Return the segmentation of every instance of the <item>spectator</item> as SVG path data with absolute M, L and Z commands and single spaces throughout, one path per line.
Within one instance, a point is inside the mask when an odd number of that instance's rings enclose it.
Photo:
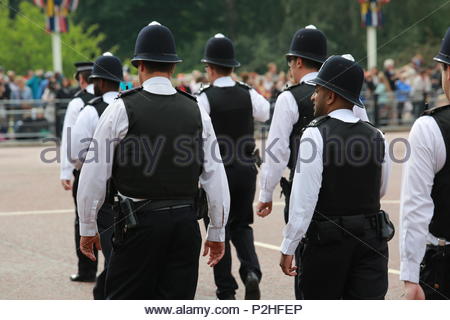
M 409 102 L 409 97 L 411 89 L 411 88 L 406 82 L 405 76 L 401 76 L 400 79 L 395 82 L 395 86 L 396 90 L 395 89 L 397 104 L 397 115 L 398 123 L 399 125 L 403 124 L 403 114 L 404 108 L 406 103 Z
M 384 74 L 389 83 L 391 92 L 392 91 L 395 91 L 396 87 L 395 89 L 396 76 L 394 60 L 392 59 L 388 59 L 384 61 Z
M 427 97 L 431 90 L 431 81 L 426 70 L 422 69 L 413 79 L 411 85 L 411 99 L 413 106 L 413 115 L 417 118 L 422 114 L 425 109 L 425 105 L 427 100 Z
M 37 70 L 35 74 L 31 69 L 28 73 L 28 81 L 27 79 L 26 84 L 31 90 L 33 99 L 41 99 L 40 84 L 42 80 L 41 78 L 43 74 L 43 70 Z
M 379 119 L 381 124 L 388 124 L 391 117 L 391 107 L 392 107 L 390 99 L 391 92 L 390 85 L 383 72 L 379 72 L 378 77 L 378 82 L 374 91 L 375 96 L 376 94 L 377 107 L 378 105 Z
M 11 99 L 14 100 L 29 100 L 33 99 L 32 92 L 32 90 L 27 86 L 26 85 L 25 79 L 22 77 L 18 77 L 15 83 L 17 87 L 17 89 L 12 91 L 11 94 Z

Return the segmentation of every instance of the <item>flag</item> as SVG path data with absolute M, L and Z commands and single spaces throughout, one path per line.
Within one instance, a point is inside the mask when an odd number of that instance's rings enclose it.
M 359 0 L 361 8 L 361 22 L 363 26 L 370 26 L 377 27 L 383 25 L 382 6 L 391 0 Z
M 78 6 L 79 2 L 78 0 L 46 0 L 48 1 L 40 0 L 34 0 L 34 3 L 38 6 L 45 9 L 46 19 L 46 28 L 48 32 L 68 32 L 69 30 L 68 14 L 76 10 Z

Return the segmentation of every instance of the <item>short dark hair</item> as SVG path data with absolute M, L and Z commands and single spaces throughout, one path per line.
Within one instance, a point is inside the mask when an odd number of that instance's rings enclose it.
M 142 61 L 146 70 L 149 72 L 169 72 L 173 70 L 175 63 L 168 63 L 149 61 Z
M 97 79 L 98 80 L 102 80 L 104 83 L 106 88 L 110 90 L 111 91 L 117 91 L 120 85 L 120 82 L 114 81 L 107 79 L 99 78 L 95 78 L 91 80 L 93 80 Z
M 287 60 L 289 64 L 292 60 L 296 59 L 295 60 L 299 58 L 302 60 L 303 65 L 307 68 L 317 70 L 319 70 L 322 65 L 322 63 L 321 62 L 313 61 L 313 60 L 302 57 L 296 56 L 287 56 Z
M 223 75 L 228 75 L 232 73 L 233 71 L 233 67 L 228 67 L 212 64 L 208 64 L 210 68 L 211 66 L 218 74 Z
M 79 77 L 82 77 L 86 82 L 90 84 L 91 82 L 92 84 L 92 79 L 88 78 L 91 76 L 92 72 L 91 70 L 84 70 L 86 71 L 82 71 L 78 72 L 76 79 L 79 81 Z
M 444 71 L 447 70 L 448 66 L 449 65 L 445 63 L 441 63 L 442 66 Z

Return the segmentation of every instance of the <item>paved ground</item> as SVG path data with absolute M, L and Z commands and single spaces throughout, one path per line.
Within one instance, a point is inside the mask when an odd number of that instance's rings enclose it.
M 72 198 L 70 192 L 64 191 L 59 183 L 59 172 L 57 163 L 48 164 L 41 161 L 40 157 L 45 147 L 0 148 L 0 299 L 91 299 L 92 285 L 69 282 L 69 275 L 76 271 L 76 258 L 74 253 L 73 232 L 73 223 L 74 215 Z M 279 255 L 277 248 L 281 241 L 283 199 L 278 198 L 279 190 L 275 190 L 275 206 L 273 214 L 265 219 L 255 218 L 254 226 L 257 249 L 264 275 L 261 285 L 263 299 L 293 299 L 292 279 L 283 275 L 278 267 Z M 387 196 L 383 199 L 382 206 L 390 215 L 398 227 L 401 169 L 400 164 L 394 164 Z M 387 298 L 398 299 L 402 293 L 397 273 L 399 268 L 398 239 L 397 235 L 390 243 L 390 262 L 389 290 Z M 206 264 L 206 259 L 202 257 L 197 295 L 197 299 L 214 299 L 214 290 L 212 271 Z M 408 133 L 393 133 L 387 135 L 389 141 L 399 137 L 406 137 Z M 396 144 L 394 151 L 398 158 L 402 156 L 402 144 Z M 238 263 L 233 263 L 234 273 L 238 277 Z M 237 295 L 239 299 L 243 298 L 242 284 Z M 49 151 L 47 158 L 54 157 L 56 153 Z

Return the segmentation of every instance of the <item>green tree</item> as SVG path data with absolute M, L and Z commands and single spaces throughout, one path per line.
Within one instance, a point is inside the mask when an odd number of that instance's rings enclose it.
M 14 70 L 19 73 L 23 73 L 30 69 L 37 69 L 52 70 L 52 59 L 51 36 L 45 29 L 45 17 L 41 9 L 28 2 L 21 2 L 14 18 L 10 18 L 10 9 L 6 0 L 0 2 L 0 34 L 2 34 L 2 44 L 0 47 L 0 64 L 7 69 Z M 81 24 L 78 25 L 71 23 L 69 32 L 62 35 L 62 43 L 63 65 L 65 74 L 70 75 L 75 71 L 73 64 L 77 61 L 84 60 L 89 60 L 100 54 L 101 50 L 99 44 L 104 38 L 104 34 L 96 32 L 97 26 L 93 25 L 88 28 L 84 28 Z

